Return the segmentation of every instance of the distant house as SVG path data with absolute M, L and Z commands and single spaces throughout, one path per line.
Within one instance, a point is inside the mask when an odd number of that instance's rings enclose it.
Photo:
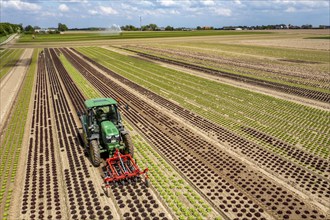
M 242 28 L 235 28 L 235 30 L 239 30 L 238 31 L 242 30 Z
M 48 28 L 48 31 L 51 32 L 55 32 L 59 29 L 55 28 Z
M 57 30 L 57 28 L 41 28 L 39 29 L 35 29 L 35 33 L 40 33 L 41 35 L 41 33 L 45 34 L 50 33 L 55 33 Z

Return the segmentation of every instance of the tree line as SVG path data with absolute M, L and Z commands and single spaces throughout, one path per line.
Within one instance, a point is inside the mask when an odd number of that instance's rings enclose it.
M 58 33 L 63 32 L 68 30 L 68 28 L 66 24 L 58 23 L 58 27 L 56 28 L 47 28 L 50 29 L 55 30 L 53 31 L 48 33 Z M 38 26 L 27 25 L 24 29 L 24 33 L 29 34 L 33 34 L 37 31 L 35 30 L 39 30 L 42 29 Z
M 169 26 L 169 25 L 164 28 L 161 28 L 159 27 L 155 24 L 147 24 L 149 25 L 144 25 L 139 28 L 140 27 L 136 27 L 133 25 L 129 25 L 121 26 L 121 30 L 128 31 L 159 31 L 163 30 L 167 31 L 180 30 L 178 29 L 173 28 L 175 27 Z M 181 28 L 180 29 L 181 31 Z
M 22 24 L 13 24 L 5 22 L 1 22 L 3 23 L 0 23 L 0 36 L 5 36 L 10 35 L 15 33 L 19 33 L 23 31 L 23 27 Z

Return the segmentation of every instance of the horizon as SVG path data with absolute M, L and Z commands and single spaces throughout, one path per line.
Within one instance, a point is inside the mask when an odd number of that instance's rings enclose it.
M 256 26 L 282 24 L 299 26 L 309 24 L 315 27 L 322 25 L 330 26 L 329 2 L 325 0 L 313 1 L 275 0 L 253 1 L 238 0 L 226 1 L 204 0 L 182 0 L 178 1 L 170 0 L 132 1 L 123 1 L 66 0 L 50 1 L 28 0 L 3 0 L 0 2 L 1 10 L 1 22 L 6 22 L 18 24 L 23 24 L 24 27 L 28 25 L 43 27 L 56 27 L 59 22 L 65 24 L 71 29 L 75 28 L 102 27 L 107 28 L 114 24 L 121 26 L 128 25 L 133 25 L 136 27 L 153 23 L 161 27 L 172 26 L 176 28 L 180 27 L 195 28 L 198 26 L 212 26 L 216 28 L 220 28 L 226 26 Z

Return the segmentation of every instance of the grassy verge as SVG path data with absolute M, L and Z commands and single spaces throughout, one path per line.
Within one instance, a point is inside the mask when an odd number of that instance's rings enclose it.
M 14 67 L 17 62 L 20 58 L 24 50 L 22 49 L 8 49 L 8 52 L 7 50 L 1 53 L 0 72 L 0 80 L 7 74 L 8 74 L 12 67 Z
M 304 38 L 307 39 L 326 39 L 330 40 L 330 34 L 329 36 L 324 36 L 312 37 Z
M 210 207 L 189 185 L 186 181 L 182 179 L 176 171 L 170 166 L 166 162 L 153 148 L 144 141 L 140 135 L 134 134 L 132 137 L 136 151 L 136 159 L 141 167 L 149 166 L 149 175 L 151 183 L 157 190 L 164 202 L 166 202 L 176 216 L 180 219 L 204 219 L 210 217 L 212 214 L 214 218 L 214 213 Z M 90 84 L 68 61 L 63 55 L 60 59 L 66 69 L 78 87 L 87 98 L 92 98 L 101 97 L 101 94 L 94 88 Z M 124 122 L 127 128 L 131 131 L 133 131 L 132 127 L 126 122 Z
M 10 37 L 8 36 L 0 36 L 0 43 L 1 43 L 8 39 Z
M 268 143 L 261 141 L 242 130 L 242 127 L 250 127 L 288 143 L 325 158 L 329 158 L 329 150 L 330 142 L 328 134 L 330 133 L 329 121 L 330 113 L 284 100 L 234 87 L 181 72 L 159 66 L 159 65 L 123 55 L 101 48 L 78 48 L 78 50 L 112 70 L 148 89 L 168 99 L 176 101 L 182 106 L 220 125 L 241 136 L 245 137 L 270 149 L 277 151 L 276 147 Z M 276 152 L 280 154 L 283 152 Z
M 13 190 L 14 182 L 17 178 L 16 174 L 19 163 L 19 160 L 24 133 L 28 110 L 29 110 L 30 100 L 37 64 L 38 53 L 36 49 L 33 53 L 32 61 L 26 76 L 24 80 L 16 102 L 13 108 L 13 112 L 4 131 L 1 141 L 0 156 L 1 160 L 0 167 L 0 172 L 1 188 L 0 194 L 1 208 L 5 211 L 0 214 L 0 219 L 7 219 L 10 206 L 11 198 Z
M 35 38 L 33 39 L 32 35 L 22 35 L 19 41 L 20 43 L 47 42 L 53 42 L 76 41 L 102 40 L 121 39 L 126 39 L 149 38 L 174 37 L 204 36 L 214 36 L 237 35 L 243 35 L 270 34 L 270 32 L 250 31 L 241 31 L 243 32 L 237 31 L 152 31 L 150 32 L 146 31 L 140 32 L 142 31 L 133 31 L 131 32 L 123 32 L 117 35 L 106 33 L 108 32 L 100 33 L 102 32 L 96 33 L 94 32 L 86 33 L 53 34 L 35 35 Z

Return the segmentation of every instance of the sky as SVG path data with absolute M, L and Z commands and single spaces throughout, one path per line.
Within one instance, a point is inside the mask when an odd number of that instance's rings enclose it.
M 45 28 L 50 27 L 57 27 L 58 23 L 64 23 L 70 28 L 103 27 L 110 27 L 114 24 L 122 26 L 122 25 L 131 24 L 138 27 L 140 26 L 140 16 L 142 25 L 153 23 L 160 27 L 164 27 L 168 25 L 175 27 L 185 27 L 208 26 L 218 27 L 229 26 L 245 26 L 275 24 L 290 24 L 295 25 L 312 24 L 313 26 L 324 25 L 330 25 L 330 0 L 0 0 L 1 13 L 0 17 L 2 22 L 6 22 L 18 24 L 22 23 L 24 27 L 28 25 L 37 26 Z

